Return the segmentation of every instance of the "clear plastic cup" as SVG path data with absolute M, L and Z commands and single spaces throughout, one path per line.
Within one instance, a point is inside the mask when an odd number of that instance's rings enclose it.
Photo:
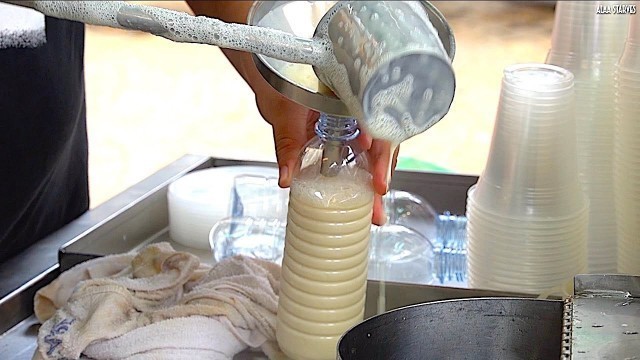
M 288 189 L 283 189 L 279 187 L 277 177 L 254 175 L 246 175 L 242 174 L 235 177 L 231 191 L 230 212 L 230 217 L 243 217 L 266 218 L 278 219 L 286 223 L 288 203 Z
M 633 45 L 640 46 L 640 19 L 636 16 L 632 16 L 630 20 L 629 21 L 629 29 L 627 37 L 627 43 Z M 637 0 L 636 2 L 633 3 L 637 3 Z
M 213 253 L 214 260 L 218 262 L 226 258 L 241 255 L 273 262 L 281 265 L 284 248 L 284 242 L 286 230 L 286 223 L 278 219 L 272 218 L 235 217 L 233 218 L 226 218 L 217 222 L 210 231 L 209 236 L 209 243 Z
M 614 79 L 630 86 L 637 87 L 640 83 L 640 71 L 638 68 L 638 64 L 627 64 L 620 62 L 616 68 L 616 73 Z M 638 48 L 633 50 L 640 52 L 640 45 Z
M 597 10 L 599 6 L 608 6 L 612 4 L 607 1 L 561 1 L 556 3 L 555 14 L 552 36 L 552 50 L 557 53 L 566 54 L 574 54 L 585 59 L 592 59 L 594 54 L 611 54 L 620 55 L 626 37 L 619 34 L 626 34 L 628 29 L 629 16 L 609 16 L 598 14 Z
M 629 38 L 626 43 L 619 62 L 619 67 L 626 70 L 627 74 L 625 74 L 631 78 L 635 78 L 640 72 L 640 41 L 636 38 L 633 39 Z M 629 36 L 638 37 L 638 24 L 637 16 L 633 16 L 631 22 L 629 29 Z
M 615 70 L 617 71 L 615 80 L 619 85 L 627 87 L 631 89 L 636 90 L 640 87 L 640 74 L 635 74 L 625 71 L 625 68 L 619 67 Z
M 562 264 L 571 267 L 573 262 L 579 260 L 585 256 L 584 249 L 577 246 L 567 247 L 562 247 L 543 251 L 530 249 L 524 247 L 528 251 L 523 251 L 523 246 L 512 249 L 504 249 L 498 244 L 487 242 L 486 246 L 471 246 L 468 250 L 468 257 L 482 259 L 487 263 L 487 266 L 509 266 L 514 276 L 530 272 L 533 267 L 537 267 L 541 273 L 546 273 L 553 264 Z M 479 235 L 472 232 L 474 238 L 474 242 L 478 243 L 490 238 Z
M 228 216 L 230 200 L 229 192 L 233 185 L 233 179 L 240 174 L 270 175 L 277 176 L 279 171 L 275 168 L 260 166 L 221 166 L 192 172 L 174 181 L 168 188 L 167 195 L 169 222 L 169 232 L 172 240 L 182 245 L 203 250 L 209 250 L 208 236 L 212 226 L 218 221 Z
M 535 281 L 540 287 L 549 287 L 546 282 L 550 281 L 554 282 L 576 274 L 584 267 L 584 258 L 578 259 L 583 254 L 577 254 L 573 258 L 568 256 L 564 259 L 535 264 L 535 263 L 516 262 L 505 263 L 503 258 L 494 258 L 489 254 L 477 254 L 470 249 L 468 257 L 469 274 L 474 274 L 479 277 L 489 278 L 496 277 L 502 277 L 501 282 L 516 284 L 519 282 L 527 282 L 531 283 Z M 514 266 L 518 271 L 513 270 Z
M 571 103 L 573 96 L 573 76 L 569 71 L 552 65 L 536 64 L 521 64 L 511 66 L 505 69 L 502 92 L 488 162 L 478 183 L 474 200 L 484 208 L 496 214 L 509 214 L 514 217 L 529 216 L 534 205 L 547 204 L 547 208 L 540 207 L 532 211 L 545 211 L 548 216 L 564 216 L 582 208 L 584 200 L 578 182 L 576 156 L 575 132 L 575 124 L 564 119 L 571 118 L 572 106 L 559 107 L 554 117 L 552 112 L 539 117 L 535 110 L 540 110 L 535 96 L 539 94 L 546 95 L 553 94 L 559 103 Z M 552 193 L 555 200 L 549 195 L 541 195 L 534 190 L 539 188 L 546 189 L 559 189 Z M 528 103 L 513 102 L 513 94 L 529 99 Z M 541 105 L 546 110 L 548 103 Z
M 475 250 L 469 250 L 469 266 L 476 273 L 482 275 L 501 275 L 509 278 L 514 282 L 526 280 L 530 281 L 534 279 L 540 281 L 551 280 L 551 281 L 563 279 L 575 272 L 581 267 L 578 259 L 582 254 L 576 254 L 573 258 L 568 254 L 561 258 L 538 261 L 526 261 L 520 258 L 519 262 L 507 262 L 506 257 L 494 257 L 490 258 L 491 253 L 484 253 L 476 254 Z M 516 265 L 518 269 L 516 275 L 513 270 Z M 489 257 L 491 261 L 486 261 Z
M 473 267 L 474 271 L 481 273 L 494 273 L 499 270 L 505 271 L 509 271 L 514 277 L 523 276 L 531 277 L 536 275 L 541 276 L 561 272 L 569 271 L 575 268 L 580 261 L 584 261 L 585 251 L 577 247 L 556 249 L 554 254 L 546 256 L 542 255 L 538 256 L 530 254 L 532 252 L 512 251 L 495 251 L 489 247 L 479 247 L 473 246 L 468 249 L 468 258 L 470 267 Z M 477 242 L 485 238 L 479 237 Z
M 606 248 L 610 252 L 616 252 L 615 210 L 613 191 L 612 166 L 614 155 L 614 130 L 615 83 L 614 72 L 623 52 L 626 36 L 629 19 L 636 16 L 610 16 L 598 14 L 596 10 L 599 6 L 610 6 L 607 2 L 592 2 L 565 1 L 557 3 L 552 38 L 552 45 L 545 62 L 561 66 L 575 75 L 575 112 L 579 179 L 590 204 L 589 239 L 589 272 L 595 264 L 601 269 L 602 263 L 594 264 L 595 254 L 602 248 Z M 603 237 L 598 230 L 614 228 L 610 233 Z M 630 63 L 633 56 L 629 55 Z M 615 267 L 615 262 L 609 265 Z
M 491 289 L 533 293 L 541 293 L 551 288 L 555 288 L 572 280 L 574 276 L 584 271 L 585 267 L 584 261 L 576 263 L 572 268 L 563 271 L 561 270 L 543 274 L 538 276 L 516 276 L 508 270 L 502 271 L 492 271 L 491 268 L 475 270 L 483 263 L 481 260 L 479 265 L 472 258 L 469 263 L 469 269 L 468 274 L 470 283 L 473 287 L 480 288 L 487 286 Z
M 560 249 L 578 249 L 584 245 L 581 237 L 585 235 L 586 224 L 580 229 L 569 232 L 565 234 L 555 234 L 551 235 L 541 234 L 524 234 L 516 232 L 511 232 L 508 236 L 506 232 L 499 233 L 478 225 L 475 218 L 468 226 L 468 233 L 478 238 L 486 239 L 480 245 L 474 244 L 472 247 L 476 248 L 481 247 L 490 248 L 498 253 L 502 252 L 506 254 L 512 253 L 529 254 L 529 255 L 543 258 Z
M 476 201 L 475 195 L 475 191 L 478 185 L 474 185 L 469 189 L 467 199 L 467 212 L 472 208 L 480 209 L 480 217 L 483 214 L 499 221 L 501 225 L 506 224 L 521 227 L 525 225 L 529 227 L 538 227 L 561 226 L 571 222 L 582 215 L 588 205 L 585 197 L 583 195 L 581 206 L 574 211 L 569 212 L 560 216 L 555 216 L 536 213 L 532 211 L 527 215 L 524 216 L 502 211 L 496 211 L 491 207 L 486 207 Z M 558 197 L 549 196 L 549 203 L 553 205 L 558 201 Z M 509 193 L 503 196 L 508 197 Z
M 580 270 L 571 271 L 567 273 L 547 278 L 541 278 L 530 279 L 526 278 L 516 279 L 508 274 L 477 274 L 474 270 L 470 270 L 469 275 L 470 283 L 474 284 L 473 287 L 478 288 L 483 288 L 500 290 L 505 291 L 523 292 L 533 294 L 541 294 L 553 288 L 559 287 L 563 285 L 567 282 L 572 281 L 575 276 L 584 271 Z
M 482 218 L 476 217 L 476 215 L 468 214 L 474 216 L 473 221 L 469 228 L 492 237 L 496 240 L 505 240 L 510 241 L 510 244 L 516 244 L 520 242 L 526 243 L 536 249 L 551 248 L 558 246 L 563 246 L 557 241 L 568 237 L 580 235 L 584 230 L 585 223 L 577 222 L 559 229 L 549 229 L 545 228 L 531 229 L 523 229 L 519 231 L 514 228 L 510 229 L 496 224 L 487 224 Z M 518 240 L 513 240 L 515 236 Z M 504 246 L 510 246 L 508 243 Z
M 584 234 L 587 223 L 587 219 L 582 219 L 573 227 L 567 228 L 563 231 L 553 233 L 537 230 L 518 231 L 514 229 L 505 229 L 499 226 L 485 224 L 481 219 L 470 213 L 471 218 L 469 222 L 467 231 L 476 235 L 490 238 L 487 242 L 497 242 L 502 247 L 510 251 L 518 248 L 524 245 L 526 250 L 537 251 L 551 250 L 568 246 L 566 241 L 570 240 L 582 247 L 580 237 Z M 484 242 L 482 246 L 487 245 Z
M 630 21 L 627 41 L 615 74 L 615 112 L 616 118 L 615 127 L 614 172 L 616 228 L 618 236 L 617 271 L 628 274 L 640 274 L 639 258 L 640 254 L 640 243 L 637 236 L 640 231 L 640 181 L 640 125 L 637 120 L 640 116 L 640 110 L 637 106 L 640 102 L 640 23 L 634 15 Z

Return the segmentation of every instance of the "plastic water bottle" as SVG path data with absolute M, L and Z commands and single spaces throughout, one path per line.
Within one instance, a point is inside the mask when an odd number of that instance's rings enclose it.
M 466 275 L 467 271 L 466 256 L 466 217 L 453 215 L 448 212 L 439 215 L 436 222 L 437 234 L 434 244 L 435 262 L 436 278 L 440 285 L 455 287 L 467 287 L 467 282 Z

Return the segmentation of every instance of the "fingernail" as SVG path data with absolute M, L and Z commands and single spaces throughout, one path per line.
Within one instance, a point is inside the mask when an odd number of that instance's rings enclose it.
M 387 221 L 387 217 L 386 213 L 383 208 L 382 213 L 380 216 L 380 226 L 382 226 L 386 225 Z
M 390 165 L 387 170 L 385 181 L 386 188 L 385 189 L 385 195 L 389 190 L 390 184 L 392 172 L 392 168 Z
M 289 174 L 288 167 L 289 166 L 285 165 L 279 168 L 279 185 L 285 187 L 288 182 L 288 178 Z

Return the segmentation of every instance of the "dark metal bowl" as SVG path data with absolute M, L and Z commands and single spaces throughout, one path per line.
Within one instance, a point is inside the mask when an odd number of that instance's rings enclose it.
M 386 360 L 467 359 L 560 359 L 562 347 L 562 318 L 564 304 L 562 300 L 541 300 L 521 298 L 474 298 L 470 299 L 441 301 L 410 306 L 387 312 L 369 319 L 357 325 L 344 334 L 338 345 L 338 360 L 367 360 L 382 359 Z

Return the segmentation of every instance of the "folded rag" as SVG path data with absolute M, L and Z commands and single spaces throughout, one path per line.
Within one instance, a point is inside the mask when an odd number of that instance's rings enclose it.
M 196 256 L 186 252 L 177 252 L 167 243 L 151 244 L 136 254 L 114 255 L 87 261 L 65 272 L 50 284 L 38 291 L 35 298 L 35 314 L 43 324 L 39 329 L 38 346 L 34 359 L 77 359 L 84 355 L 93 359 L 228 359 L 247 348 L 259 348 L 271 359 L 281 359 L 285 356 L 279 351 L 275 338 L 275 325 L 279 287 L 280 267 L 270 262 L 241 256 L 226 259 L 212 267 L 201 263 Z
M 31 48 L 39 46 L 46 42 L 45 22 L 43 14 L 37 11 L 19 6 L 4 3 L 0 3 L 0 49 L 12 47 L 24 47 Z

